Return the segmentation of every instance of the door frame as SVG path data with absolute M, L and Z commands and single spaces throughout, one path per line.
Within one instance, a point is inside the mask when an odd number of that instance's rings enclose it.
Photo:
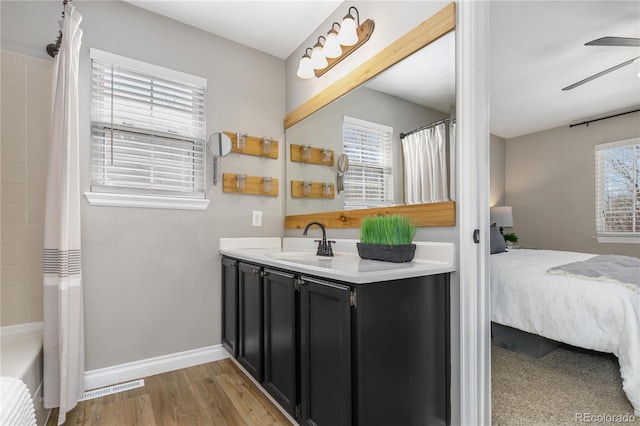
M 457 197 L 459 264 L 458 268 L 460 315 L 459 366 L 460 425 L 491 425 L 491 373 L 489 267 L 489 142 L 490 135 L 489 120 L 489 1 L 478 1 L 462 0 L 457 3 L 456 47 L 457 81 L 457 127 L 456 131 L 457 141 L 456 162 L 458 166 Z M 474 230 L 479 230 L 479 242 L 474 242 Z

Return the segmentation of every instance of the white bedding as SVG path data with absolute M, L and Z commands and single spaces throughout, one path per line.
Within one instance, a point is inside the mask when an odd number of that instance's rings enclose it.
M 578 277 L 545 274 L 549 268 L 567 263 L 585 260 L 596 255 L 591 254 L 557 251 L 516 249 L 508 252 L 491 255 L 491 313 L 492 321 L 561 342 L 588 349 L 615 354 L 618 358 L 624 391 L 634 408 L 634 415 L 640 415 L 640 294 L 622 284 L 582 279 Z

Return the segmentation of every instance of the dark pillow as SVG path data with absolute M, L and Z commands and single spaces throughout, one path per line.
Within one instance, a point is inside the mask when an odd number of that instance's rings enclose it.
M 495 223 L 490 225 L 490 254 L 494 254 L 504 252 L 506 252 L 506 246 L 505 241 L 503 236 L 500 232 Z

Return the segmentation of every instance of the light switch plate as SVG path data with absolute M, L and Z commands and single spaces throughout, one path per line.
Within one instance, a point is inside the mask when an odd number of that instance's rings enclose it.
M 262 225 L 262 211 L 258 210 L 253 210 L 252 213 L 252 226 L 257 227 L 261 227 Z

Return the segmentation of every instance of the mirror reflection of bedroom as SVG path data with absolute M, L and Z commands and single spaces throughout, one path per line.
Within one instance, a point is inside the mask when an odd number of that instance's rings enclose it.
M 640 3 L 627 1 L 531 2 L 491 2 L 491 226 L 492 414 L 493 425 L 606 423 L 630 423 L 640 418 L 640 25 Z

